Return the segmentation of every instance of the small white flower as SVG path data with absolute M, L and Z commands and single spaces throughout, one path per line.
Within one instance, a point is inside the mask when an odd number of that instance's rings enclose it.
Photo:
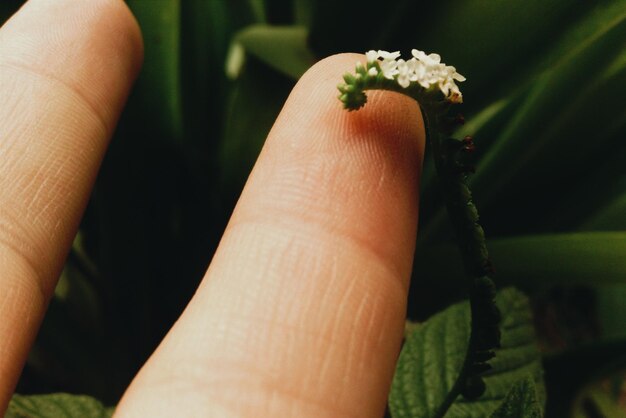
M 377 53 L 378 53 L 378 57 L 383 59 L 384 60 L 395 60 L 399 58 L 401 54 L 399 51 L 389 52 L 381 50 L 378 50 Z
M 429 67 L 439 65 L 441 61 L 441 58 L 439 54 L 432 53 L 428 55 L 425 54 L 425 52 L 416 49 L 412 49 L 412 54 L 415 58 L 422 62 Z
M 371 63 L 375 61 L 379 58 L 378 52 L 374 50 L 371 50 L 366 52 L 366 56 L 368 64 L 369 63 Z
M 417 83 L 424 88 L 427 89 L 434 85 L 438 86 L 444 95 L 450 100 L 454 102 L 458 102 L 462 101 L 462 95 L 455 81 L 463 82 L 466 78 L 457 72 L 455 67 L 451 66 L 447 66 L 441 62 L 441 55 L 434 53 L 428 54 L 414 48 L 411 52 L 413 57 L 407 61 L 400 59 L 400 51 L 389 52 L 381 50 L 371 50 L 366 52 L 367 63 L 372 63 L 379 60 L 379 67 L 384 77 L 391 80 L 395 79 L 402 88 L 408 88 L 413 81 Z M 374 76 L 378 75 L 378 71 L 374 66 L 367 71 L 369 75 Z
M 458 81 L 462 82 L 466 80 L 466 78 L 460 74 L 456 72 L 456 68 L 453 66 L 449 66 L 447 67 L 446 67 L 449 73 L 449 76 L 454 79 Z
M 419 81 L 423 77 L 425 73 L 425 67 L 423 63 L 419 61 L 414 58 L 412 58 L 406 63 L 410 73 L 410 80 L 413 82 Z
M 398 75 L 397 79 L 398 83 L 401 87 L 406 88 L 410 85 L 411 81 L 410 79 L 412 74 L 411 75 L 410 67 L 406 61 L 401 59 L 397 61 L 398 63 Z
M 398 67 L 398 62 L 394 60 L 383 60 L 380 64 L 380 68 L 384 76 L 388 79 L 393 80 L 395 76 L 399 74 Z

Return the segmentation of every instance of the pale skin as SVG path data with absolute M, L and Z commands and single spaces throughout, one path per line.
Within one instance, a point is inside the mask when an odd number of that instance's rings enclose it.
M 308 71 L 297 84 L 276 121 L 199 288 L 174 326 L 129 386 L 119 404 L 115 417 L 382 417 L 401 342 L 417 225 L 419 180 L 424 146 L 424 129 L 416 102 L 395 93 L 372 93 L 365 109 L 349 113 L 341 109 L 335 86 L 363 55 L 344 54 L 325 59 Z M 142 61 L 143 46 L 139 27 L 122 0 L 30 0 L 0 31 L 0 295 L 0 415 L 5 410 L 48 304 L 117 120 Z

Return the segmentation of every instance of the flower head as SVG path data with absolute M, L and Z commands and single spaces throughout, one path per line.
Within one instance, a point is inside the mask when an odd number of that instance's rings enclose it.
M 461 82 L 465 81 L 465 77 L 458 73 L 455 67 L 446 65 L 441 62 L 441 56 L 434 53 L 429 54 L 413 48 L 412 53 L 412 58 L 408 60 L 401 59 L 399 51 L 392 52 L 371 50 L 366 53 L 367 62 L 370 69 L 372 63 L 377 62 L 381 72 L 385 78 L 392 80 L 396 80 L 401 87 L 405 88 L 409 87 L 412 83 L 417 83 L 424 88 L 427 89 L 434 85 L 437 86 L 447 99 L 453 102 L 462 102 L 462 95 L 455 81 Z

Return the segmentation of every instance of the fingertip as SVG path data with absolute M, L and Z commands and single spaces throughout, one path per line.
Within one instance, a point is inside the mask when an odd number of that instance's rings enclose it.
M 396 93 L 371 91 L 368 104 L 356 113 L 343 110 L 336 86 L 344 72 L 353 70 L 361 55 L 343 54 L 327 58 L 314 66 L 299 80 L 270 133 L 204 279 L 185 312 L 130 387 L 117 410 L 120 416 L 172 415 L 172 410 L 190 417 L 219 405 L 227 409 L 229 416 L 296 416 L 300 417 L 381 416 L 401 344 L 409 279 L 415 245 L 420 175 L 425 134 L 419 108 L 414 101 Z
M 288 119 L 290 124 L 337 131 L 344 140 L 358 139 L 367 136 L 376 136 L 378 141 L 392 140 L 391 147 L 408 147 L 403 151 L 411 151 L 412 155 L 419 156 L 424 145 L 423 122 L 419 106 L 415 100 L 396 92 L 375 90 L 367 91 L 368 101 L 366 105 L 357 111 L 346 111 L 338 98 L 339 94 L 337 86 L 345 72 L 353 72 L 357 62 L 366 62 L 363 54 L 344 53 L 330 56 L 320 61 L 313 66 L 301 77 L 289 98 L 277 123 L 279 126 L 282 119 Z
M 137 76 L 142 66 L 144 57 L 144 43 L 141 29 L 139 23 L 127 3 L 123 0 L 104 0 L 109 3 L 103 7 L 111 7 L 111 22 L 115 22 L 111 31 L 117 35 L 116 45 L 123 55 L 129 58 L 129 73 L 135 77 Z
M 77 93 L 101 118 L 109 131 L 113 129 L 131 86 L 138 74 L 143 60 L 143 42 L 139 25 L 123 0 L 94 0 L 86 2 L 69 0 L 30 0 L 0 29 L 0 49 L 3 67 L 55 80 Z

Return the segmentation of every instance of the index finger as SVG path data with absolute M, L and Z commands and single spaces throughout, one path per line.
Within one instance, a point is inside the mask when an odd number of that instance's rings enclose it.
M 140 67 L 142 43 L 137 25 L 122 0 L 29 0 L 0 30 L 0 181 L 0 416 L 4 411 L 42 318 L 76 230 L 109 139 L 131 84 Z
M 185 312 L 135 380 L 121 402 L 116 417 L 216 416 L 241 417 L 259 416 L 302 417 L 382 417 L 401 342 L 404 325 L 407 292 L 417 227 L 418 187 L 424 144 L 424 128 L 416 102 L 396 93 L 373 92 L 365 109 L 349 113 L 341 109 L 336 85 L 344 72 L 351 71 L 362 56 L 351 54 L 331 57 L 317 64 L 299 81 L 275 124 L 250 177 L 203 282 Z

